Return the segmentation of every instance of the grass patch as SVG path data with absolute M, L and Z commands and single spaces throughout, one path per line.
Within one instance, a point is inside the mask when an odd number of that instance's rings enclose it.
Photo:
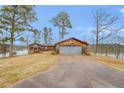
M 108 57 L 97 55 L 92 55 L 92 59 L 93 58 L 104 64 L 116 69 L 122 71 L 124 71 L 124 61 L 120 60 L 114 58 Z
M 10 58 L 5 59 L 1 59 L 0 62 L 0 87 L 5 87 L 10 85 L 20 80 L 33 75 L 37 73 L 45 70 L 50 66 L 56 62 L 57 62 L 58 55 L 52 55 L 49 53 L 45 53 L 41 54 L 37 54 L 22 56 Z

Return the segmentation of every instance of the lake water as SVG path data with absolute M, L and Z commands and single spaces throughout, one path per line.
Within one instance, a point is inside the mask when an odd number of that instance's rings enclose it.
M 18 54 L 15 55 L 23 55 L 28 54 L 28 50 L 23 50 L 21 51 L 14 51 Z
M 26 50 L 14 51 L 14 52 L 18 53 L 16 55 L 20 56 L 18 55 L 24 55 L 28 54 L 28 50 L 24 49 Z M 9 53 L 8 54 L 7 52 L 6 57 L 9 57 Z M 1 53 L 0 56 L 1 59 L 3 57 Z

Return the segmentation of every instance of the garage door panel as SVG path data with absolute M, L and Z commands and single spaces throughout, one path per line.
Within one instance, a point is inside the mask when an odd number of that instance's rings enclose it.
M 60 46 L 59 53 L 65 55 L 81 55 L 82 53 L 82 46 Z

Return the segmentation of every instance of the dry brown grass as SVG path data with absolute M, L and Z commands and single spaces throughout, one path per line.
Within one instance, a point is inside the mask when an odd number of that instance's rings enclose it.
M 124 61 L 115 59 L 115 58 L 108 57 L 97 55 L 93 55 L 92 53 L 92 58 L 93 58 L 104 64 L 116 69 L 121 70 L 119 71 L 124 71 Z
M 49 53 L 45 53 L 41 54 L 36 54 L 23 56 L 10 58 L 4 59 L 0 59 L 0 87 L 5 87 L 20 80 L 33 75 L 37 73 L 45 70 L 51 65 L 55 63 L 58 57 L 57 55 L 52 55 Z

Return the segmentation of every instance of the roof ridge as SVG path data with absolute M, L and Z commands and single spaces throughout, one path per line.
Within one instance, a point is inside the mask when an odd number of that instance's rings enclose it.
M 55 45 L 62 42 L 66 41 L 70 39 L 74 39 L 83 43 L 87 44 L 88 46 L 88 43 L 84 41 L 78 39 L 74 37 L 72 37 L 67 39 L 66 39 L 56 43 Z

